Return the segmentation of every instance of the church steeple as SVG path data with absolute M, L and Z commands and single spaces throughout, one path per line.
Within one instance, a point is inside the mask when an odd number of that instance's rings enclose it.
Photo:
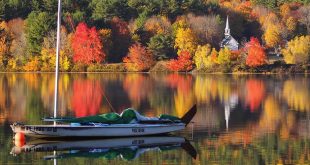
M 225 31 L 225 36 L 230 36 L 230 32 L 229 23 L 228 15 L 227 17 Z

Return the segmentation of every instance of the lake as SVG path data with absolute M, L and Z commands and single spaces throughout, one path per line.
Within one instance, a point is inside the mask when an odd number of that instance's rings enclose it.
M 105 163 L 116 164 L 238 164 L 310 164 L 310 80 L 309 75 L 202 75 L 180 74 L 106 73 L 83 74 L 81 73 L 61 74 L 59 81 L 59 100 L 58 115 L 80 117 L 110 112 L 120 112 L 129 107 L 135 108 L 142 114 L 148 116 L 156 116 L 164 113 L 181 117 L 188 109 L 197 103 L 198 110 L 193 122 L 183 131 L 175 133 L 171 136 L 138 138 L 78 140 L 74 144 L 70 141 L 59 142 L 41 141 L 37 139 L 27 139 L 27 145 L 40 144 L 41 148 L 25 150 L 19 149 L 25 144 L 19 144 L 13 141 L 13 135 L 9 125 L 16 121 L 31 124 L 42 124 L 41 118 L 53 115 L 54 73 L 0 73 L 0 144 L 0 164 L 54 164 L 53 158 L 57 158 L 57 164 L 101 164 Z M 106 148 L 86 147 L 93 144 L 97 145 L 127 143 L 132 145 L 125 147 L 112 147 Z M 172 140 L 169 144 L 155 142 L 162 139 Z M 192 158 L 193 148 L 198 153 L 196 159 Z M 151 141 L 157 144 L 147 145 L 147 141 Z M 83 145 L 87 146 L 81 149 L 75 145 Z M 138 143 L 143 147 L 137 147 Z M 188 147 L 188 143 L 193 147 Z M 60 146 L 69 146 L 64 148 Z

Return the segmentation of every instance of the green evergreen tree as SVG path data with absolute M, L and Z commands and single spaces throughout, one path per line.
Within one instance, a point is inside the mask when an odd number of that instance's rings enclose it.
M 175 54 L 173 46 L 174 45 L 173 38 L 170 36 L 166 34 L 157 34 L 151 38 L 149 43 L 148 44 L 148 48 L 150 49 L 157 60 L 161 60 L 173 57 Z
M 97 21 L 100 20 L 109 20 L 116 16 L 125 20 L 129 20 L 131 18 L 132 14 L 132 10 L 128 5 L 126 0 L 92 0 L 90 4 L 90 6 L 92 10 L 92 18 Z
M 0 21 L 3 20 L 5 20 L 6 17 L 5 17 L 7 5 L 7 0 L 0 0 Z
M 37 12 L 33 11 L 35 12 L 31 12 L 26 20 L 26 24 L 25 26 L 27 43 L 28 51 L 31 54 L 39 54 L 41 51 L 41 47 L 43 40 L 44 36 L 46 36 L 47 32 L 53 27 L 54 27 L 56 21 L 54 20 L 53 16 L 49 14 L 46 12 Z

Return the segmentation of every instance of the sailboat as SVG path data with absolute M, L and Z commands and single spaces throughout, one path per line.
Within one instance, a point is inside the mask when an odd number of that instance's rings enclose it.
M 54 118 L 45 118 L 44 121 L 54 122 L 54 125 L 26 125 L 19 123 L 15 123 L 11 125 L 13 132 L 28 136 L 43 137 L 113 137 L 136 136 L 162 134 L 181 130 L 185 128 L 196 114 L 196 105 L 193 106 L 183 117 L 179 118 L 168 115 L 162 115 L 165 117 L 151 118 L 144 117 L 135 111 L 129 110 L 127 112 L 127 116 L 123 113 L 120 115 L 113 113 L 106 114 L 81 118 L 73 118 L 67 119 L 61 118 L 57 118 L 58 88 L 59 66 L 60 35 L 61 17 L 61 0 L 59 0 L 58 7 L 57 34 L 56 57 L 55 85 L 54 104 Z M 111 120 L 109 116 L 115 116 Z M 132 119 L 129 122 L 128 118 Z

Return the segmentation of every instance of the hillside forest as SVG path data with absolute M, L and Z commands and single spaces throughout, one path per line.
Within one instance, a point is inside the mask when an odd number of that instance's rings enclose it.
M 303 70 L 309 70 L 310 58 L 310 0 L 62 0 L 62 16 L 60 62 L 60 71 L 149 71 L 156 70 L 186 72 L 194 70 L 205 72 L 218 72 L 257 71 L 262 68 L 283 67 L 299 67 Z M 40 71 L 45 72 L 54 71 L 55 67 L 57 4 L 58 0 L 0 0 L 0 70 L 9 72 L 24 71 Z M 228 18 L 231 34 L 239 44 L 239 50 L 231 50 L 226 47 L 221 47 L 220 44 L 224 37 L 224 31 L 227 17 Z

